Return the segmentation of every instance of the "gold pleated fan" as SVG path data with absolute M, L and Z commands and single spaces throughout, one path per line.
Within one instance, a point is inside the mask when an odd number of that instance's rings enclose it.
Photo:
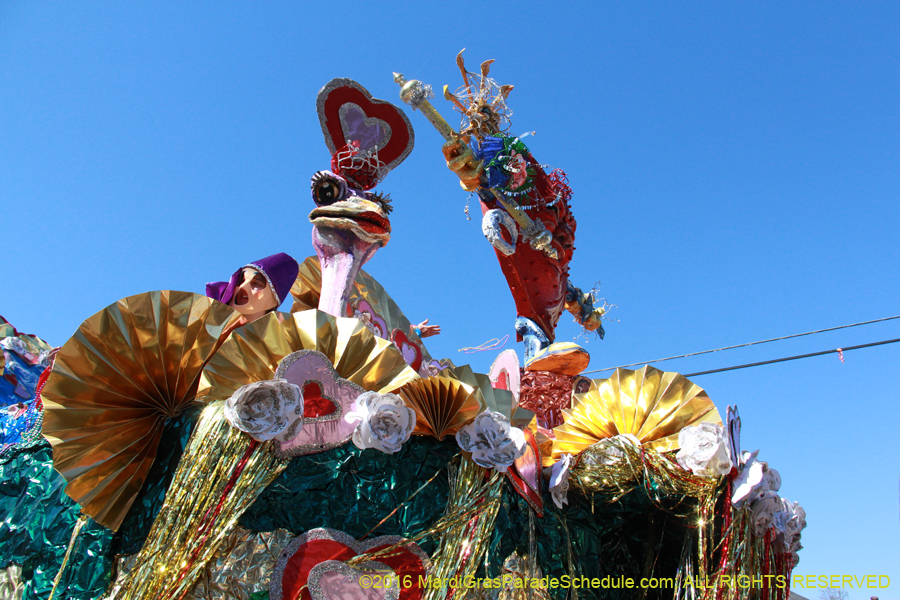
M 442 376 L 460 380 L 474 389 L 476 396 L 481 404 L 481 410 L 489 409 L 493 412 L 500 412 L 509 418 L 512 426 L 521 428 L 527 426 L 534 417 L 534 413 L 516 404 L 515 399 L 511 392 L 507 390 L 494 388 L 488 375 L 474 372 L 468 364 L 457 367 L 450 367 L 441 371 Z
M 87 319 L 59 351 L 50 376 L 42 392 L 45 410 L 42 433 L 53 445 L 54 465 L 67 481 L 66 493 L 81 506 L 84 513 L 111 530 L 117 530 L 142 486 L 155 456 L 165 420 L 178 415 L 193 401 L 201 370 L 227 330 L 241 315 L 225 305 L 201 295 L 176 291 L 157 291 L 124 298 Z
M 555 437 L 552 458 L 557 459 L 564 454 L 577 454 L 600 440 L 627 433 L 635 436 L 647 447 L 660 452 L 678 450 L 678 434 L 685 426 L 708 422 L 721 424 L 721 419 L 714 405 L 704 390 L 678 373 L 661 371 L 648 365 L 639 370 L 618 369 L 606 380 L 593 380 L 589 390 L 583 394 L 575 394 L 572 409 L 562 409 L 565 422 L 554 429 Z
M 385 321 L 388 335 L 396 328 L 408 333 L 411 322 L 403 313 L 381 284 L 365 271 L 360 270 L 350 293 L 349 302 L 351 306 L 364 299 Z M 312 256 L 304 260 L 300 265 L 298 276 L 290 291 L 294 301 L 291 309 L 291 313 L 317 308 L 321 291 L 321 269 L 318 257 Z M 423 359 L 427 364 L 432 358 L 423 344 Z
M 235 330 L 204 368 L 197 397 L 204 401 L 225 400 L 243 385 L 273 378 L 281 360 L 293 352 L 304 349 L 320 351 L 332 362 L 339 376 L 359 385 L 367 391 L 390 392 L 419 377 L 405 362 L 400 352 L 393 343 L 377 337 L 359 320 L 350 318 L 337 318 L 315 309 L 294 313 L 271 313 L 250 324 Z
M 425 379 L 417 379 L 406 384 L 397 392 L 408 406 L 416 411 L 416 427 L 413 434 L 429 435 L 441 440 L 448 435 L 454 435 L 462 426 L 479 414 L 482 407 L 473 387 L 459 380 L 441 376 L 435 376 Z

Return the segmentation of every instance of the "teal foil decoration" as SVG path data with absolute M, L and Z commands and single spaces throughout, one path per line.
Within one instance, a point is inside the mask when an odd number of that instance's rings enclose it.
M 47 600 L 61 565 L 79 514 L 79 507 L 64 493 L 65 481 L 52 467 L 52 449 L 45 440 L 12 449 L 0 459 L 0 512 L 4 517 L 0 527 L 0 569 L 14 564 L 22 566 L 23 600 Z M 113 533 L 89 519 L 75 542 L 70 560 L 57 588 L 55 599 L 90 600 L 100 597 L 109 583 L 112 560 L 107 557 Z
M 443 515 L 449 490 L 446 466 L 460 451 L 453 438 L 440 441 L 429 437 L 413 436 L 397 454 L 386 454 L 374 449 L 361 450 L 351 444 L 316 454 L 293 458 L 287 468 L 259 497 L 239 521 L 240 525 L 253 531 L 272 531 L 281 527 L 298 534 L 317 527 L 329 527 L 341 530 L 358 539 L 370 532 L 370 536 L 395 535 L 411 537 L 429 527 Z M 439 475 L 380 526 L 376 526 L 409 498 L 417 489 L 441 471 Z M 430 554 L 435 548 L 434 539 L 422 542 L 423 549 Z

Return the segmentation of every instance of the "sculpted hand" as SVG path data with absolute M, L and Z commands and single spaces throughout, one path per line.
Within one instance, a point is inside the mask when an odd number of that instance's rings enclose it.
M 442 146 L 442 151 L 447 161 L 447 167 L 458 176 L 462 187 L 467 191 L 474 191 L 479 187 L 484 168 L 483 163 L 475 157 L 474 153 L 464 140 L 459 138 L 447 142 Z

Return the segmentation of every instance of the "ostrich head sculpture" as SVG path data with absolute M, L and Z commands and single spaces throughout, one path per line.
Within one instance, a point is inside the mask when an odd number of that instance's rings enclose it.
M 375 99 L 360 84 L 348 79 L 334 79 L 321 90 L 317 99 L 317 107 L 326 144 L 332 153 L 331 170 L 317 172 L 312 179 L 312 197 L 316 207 L 308 216 L 313 226 L 312 241 L 322 269 L 322 286 L 319 309 L 335 316 L 345 316 L 350 292 L 360 268 L 390 239 L 391 227 L 389 217 L 391 209 L 389 196 L 371 191 L 389 172 L 403 161 L 413 148 L 414 136 L 412 127 L 402 110 L 387 102 Z

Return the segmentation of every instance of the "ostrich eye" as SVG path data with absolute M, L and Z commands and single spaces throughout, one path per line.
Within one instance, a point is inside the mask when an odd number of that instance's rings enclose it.
M 317 176 L 313 183 L 312 190 L 313 200 L 320 206 L 330 205 L 342 199 L 344 194 L 343 189 L 339 181 L 330 176 L 324 175 Z

